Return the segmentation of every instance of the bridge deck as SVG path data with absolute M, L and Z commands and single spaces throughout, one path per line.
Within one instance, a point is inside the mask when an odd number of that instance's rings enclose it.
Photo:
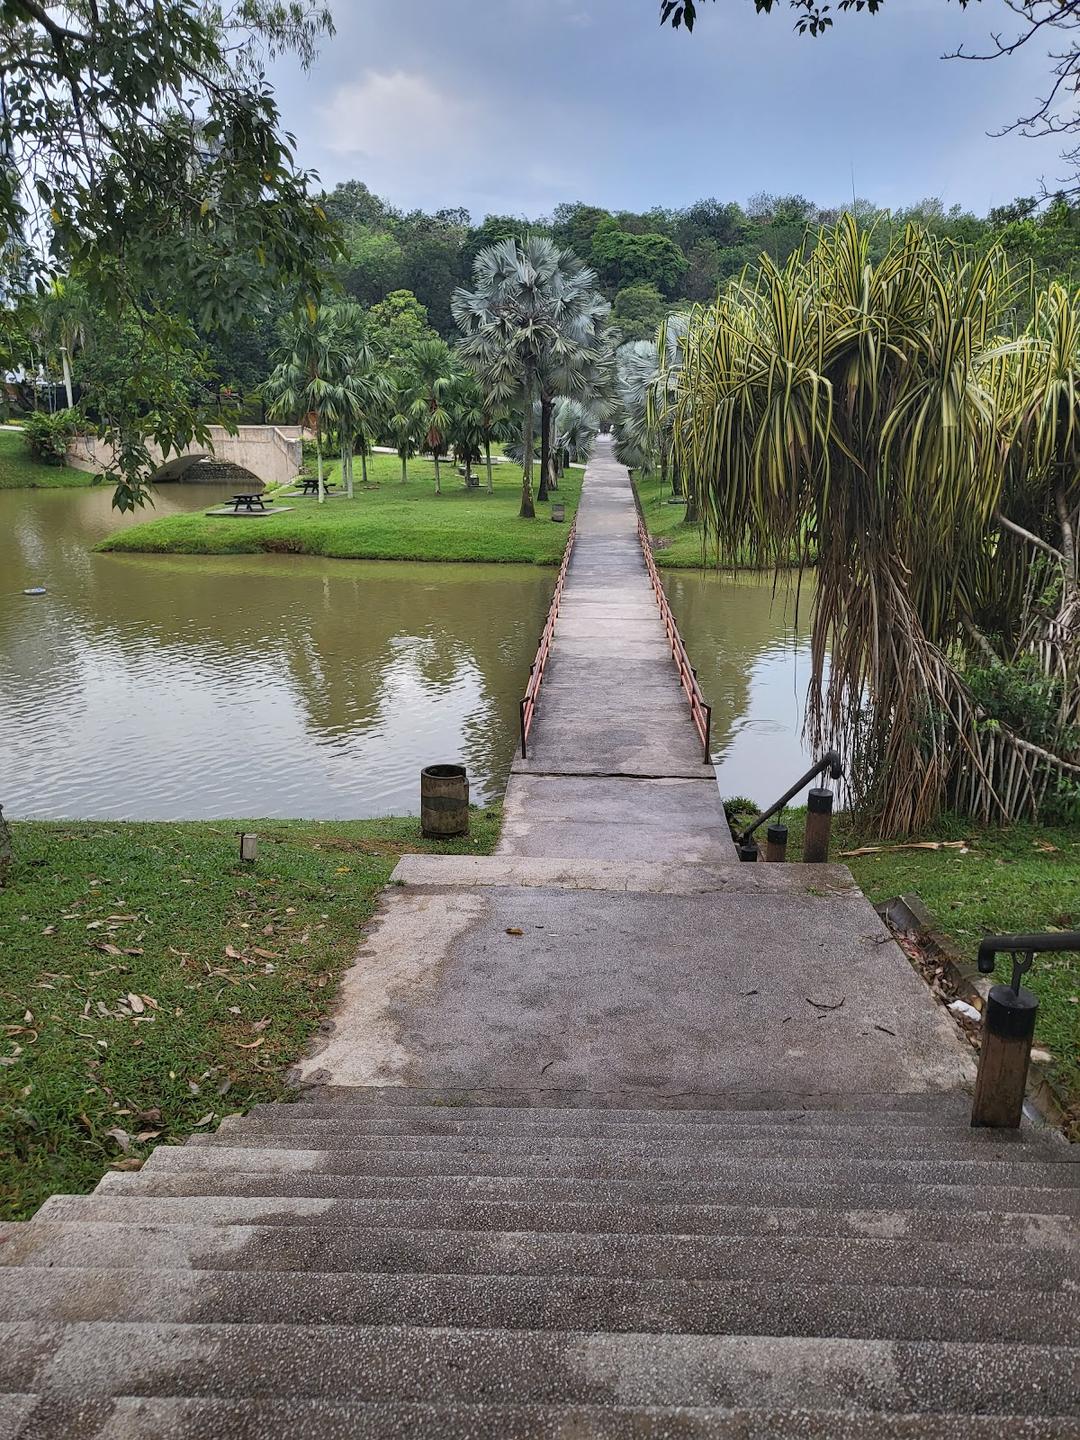
M 590 859 L 645 859 L 724 863 L 736 860 L 711 764 L 706 764 L 670 654 L 636 534 L 636 513 L 628 472 L 611 457 L 609 445 L 603 439 L 587 469 L 574 550 L 529 745 L 529 759 L 515 762 L 506 795 L 506 818 L 499 854 Z

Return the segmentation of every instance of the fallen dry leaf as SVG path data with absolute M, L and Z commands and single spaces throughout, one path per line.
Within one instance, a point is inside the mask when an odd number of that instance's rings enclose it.
M 523 929 L 516 927 L 507 927 L 505 933 L 514 936 L 522 936 L 524 933 Z
M 133 1012 L 137 1014 L 142 1014 L 145 1010 L 145 1005 L 141 997 L 133 992 L 129 992 L 126 998 L 127 1003 Z
M 194 1123 L 193 1128 L 199 1128 L 208 1124 L 213 1120 L 213 1112 L 209 1112 Z
M 105 1133 L 114 1139 L 121 1150 L 127 1153 L 130 1148 L 130 1135 L 122 1128 L 118 1126 L 108 1129 Z
M 113 1162 L 110 1168 L 114 1170 L 125 1171 L 135 1171 L 141 1169 L 144 1162 L 141 1158 L 135 1157 L 131 1157 Z
M 245 1050 L 257 1048 L 262 1045 L 265 1037 L 261 1036 L 253 1042 L 247 1043 L 238 1043 L 237 1048 L 245 1049 Z
M 841 852 L 841 858 L 890 853 L 912 850 L 926 850 L 930 851 L 951 850 L 965 851 L 971 847 L 967 840 L 946 841 L 909 842 L 890 846 L 872 845 Z

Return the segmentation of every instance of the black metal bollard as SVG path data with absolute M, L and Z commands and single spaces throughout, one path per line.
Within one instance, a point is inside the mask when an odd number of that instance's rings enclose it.
M 1027 988 L 998 984 L 991 988 L 983 1014 L 979 1063 L 971 1120 L 972 1127 L 1018 1128 L 1021 1120 L 1038 1006 L 1037 997 Z
M 757 844 L 752 841 L 738 844 L 738 857 L 741 862 L 758 862 L 759 854 Z
M 808 863 L 828 863 L 829 857 L 833 800 L 833 792 L 826 787 L 816 787 L 809 790 L 803 854 L 803 862 Z

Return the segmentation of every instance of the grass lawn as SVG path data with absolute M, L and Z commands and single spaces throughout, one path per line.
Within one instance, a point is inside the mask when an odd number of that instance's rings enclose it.
M 917 840 L 968 840 L 969 850 L 905 851 L 841 858 L 873 904 L 910 892 L 917 893 L 958 949 L 974 964 L 979 942 L 985 934 L 1039 932 L 1054 929 L 1080 929 L 1080 831 L 1075 826 L 1058 828 L 1017 825 L 1005 830 L 983 830 L 961 820 L 947 819 Z M 1080 1104 L 1080 955 L 1040 955 L 1024 983 L 1039 996 L 1036 1041 L 1054 1056 L 1054 1072 Z M 857 839 L 840 816 L 834 827 L 833 858 L 840 859 L 842 851 L 877 842 Z M 803 812 L 789 812 L 789 854 L 796 859 L 801 852 Z M 1012 963 L 1004 956 L 998 962 L 998 979 L 1008 981 Z
M 471 839 L 438 844 L 422 841 L 417 818 L 343 822 L 243 822 L 259 834 L 259 860 L 245 867 L 238 860 L 237 822 L 131 823 L 99 822 L 13 823 L 16 859 L 0 902 L 0 1218 L 27 1218 L 50 1193 L 87 1191 L 109 1167 L 136 1168 L 156 1140 L 180 1140 L 227 1114 L 284 1094 L 283 1072 L 330 1009 L 339 975 L 355 956 L 359 932 L 400 854 L 412 851 L 488 853 L 498 832 L 498 810 L 473 811 Z
M 0 489 L 86 487 L 92 483 L 93 476 L 72 467 L 43 465 L 32 459 L 22 435 L 12 430 L 0 430 Z
M 687 524 L 685 503 L 672 504 L 670 486 L 662 486 L 658 474 L 638 472 L 633 479 L 644 511 L 649 532 L 654 544 L 654 558 L 659 568 L 700 569 L 704 567 L 721 568 L 714 539 L 706 549 L 703 526 Z M 722 568 L 749 569 L 744 557 L 737 565 Z M 791 565 L 797 565 L 798 557 L 792 554 Z
M 166 517 L 116 532 L 102 543 L 100 549 L 176 553 L 255 553 L 267 551 L 355 558 L 431 561 L 478 561 L 558 564 L 582 485 L 582 471 L 572 470 L 564 476 L 557 497 L 566 506 L 566 524 L 551 524 L 548 506 L 538 506 L 535 521 L 519 519 L 521 468 L 507 463 L 493 466 L 495 493 L 489 496 L 482 466 L 480 490 L 466 490 L 452 463 L 442 465 L 442 496 L 434 496 L 434 464 L 428 459 L 411 460 L 407 485 L 400 483 L 400 463 L 395 456 L 375 455 L 367 461 L 371 486 L 361 489 L 358 460 L 355 499 L 331 498 L 321 506 L 311 497 L 284 500 L 294 508 L 285 514 L 263 518 L 216 518 L 198 514 Z M 340 464 L 330 467 L 330 478 L 339 479 Z
M 662 486 L 659 475 L 651 472 L 635 472 L 634 481 L 654 546 L 654 558 L 659 568 L 701 568 L 703 564 L 715 564 L 715 556 L 707 556 L 704 546 L 702 526 L 688 524 L 685 519 L 686 508 L 684 503 L 672 504 L 670 485 Z

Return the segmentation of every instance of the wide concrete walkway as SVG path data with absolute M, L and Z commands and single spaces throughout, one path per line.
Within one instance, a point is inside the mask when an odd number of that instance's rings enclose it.
M 710 764 L 705 764 L 668 649 L 639 548 L 630 479 L 604 445 L 587 469 L 577 540 L 527 759 L 515 763 L 507 792 L 503 839 L 494 857 L 409 856 L 400 863 L 355 965 L 346 975 L 336 1017 L 298 1071 L 302 1084 L 341 1086 L 389 1085 L 550 1098 L 571 1092 L 616 1104 L 709 1105 L 778 1094 L 801 1097 L 951 1089 L 971 1078 L 970 1055 L 843 866 L 738 865 Z
M 736 859 L 711 764 L 706 762 L 670 653 L 636 533 L 636 511 L 628 472 L 612 459 L 608 439 L 602 436 L 587 470 L 574 553 L 563 594 L 554 650 L 544 679 L 529 744 L 529 759 L 516 759 L 506 794 L 504 831 L 498 853 L 507 855 L 727 863 Z

